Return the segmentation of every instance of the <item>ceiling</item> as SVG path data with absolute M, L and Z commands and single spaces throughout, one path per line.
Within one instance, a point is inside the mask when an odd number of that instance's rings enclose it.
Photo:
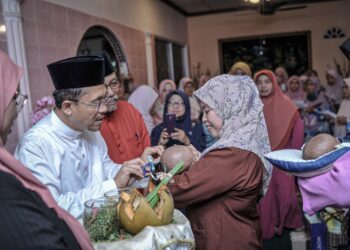
M 191 17 L 192 16 L 206 15 L 227 12 L 231 12 L 247 10 L 254 10 L 258 11 L 263 15 L 269 15 L 273 14 L 277 11 L 283 11 L 297 9 L 306 8 L 308 4 L 331 1 L 339 1 L 337 0 L 260 0 L 260 4 L 256 4 L 248 3 L 247 0 L 159 0 L 177 11 L 185 16 Z

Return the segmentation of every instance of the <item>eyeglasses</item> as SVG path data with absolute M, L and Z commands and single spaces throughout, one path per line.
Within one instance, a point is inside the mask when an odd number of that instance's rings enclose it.
M 18 90 L 19 91 L 16 91 L 14 96 L 13 99 L 15 100 L 16 104 L 17 112 L 20 112 L 21 111 L 23 107 L 26 103 L 28 99 L 28 96 L 23 94 Z
M 108 83 L 104 84 L 108 87 L 108 86 L 112 89 L 114 89 L 119 88 L 121 83 L 119 79 L 114 79 Z
M 73 100 L 72 101 L 76 103 L 80 103 L 91 106 L 92 107 L 94 107 L 95 111 L 100 112 L 104 111 L 103 110 L 103 106 L 108 104 L 109 99 L 110 98 L 106 97 L 101 100 L 101 101 L 94 103 L 81 101 Z
M 180 101 L 176 102 L 169 102 L 168 105 L 170 107 L 175 107 L 175 106 L 179 107 L 183 107 L 184 106 L 184 102 Z

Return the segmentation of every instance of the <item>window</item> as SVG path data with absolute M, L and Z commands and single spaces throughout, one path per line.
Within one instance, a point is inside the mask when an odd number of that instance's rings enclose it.
M 155 41 L 156 59 L 157 73 L 157 77 L 158 83 L 165 79 L 171 79 L 178 83 L 180 79 L 184 76 L 188 75 L 187 56 L 187 50 L 184 46 L 177 44 L 164 40 L 156 38 Z
M 283 66 L 290 75 L 297 74 L 301 74 L 311 67 L 311 57 L 310 32 L 297 32 L 299 33 L 278 34 L 244 38 L 219 40 L 220 54 L 220 62 L 221 72 L 227 73 L 233 64 L 238 61 L 244 61 L 252 66 L 252 71 L 255 72 L 261 69 L 274 69 L 279 66 Z

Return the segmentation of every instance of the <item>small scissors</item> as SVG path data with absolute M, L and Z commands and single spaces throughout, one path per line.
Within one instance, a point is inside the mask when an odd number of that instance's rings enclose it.
M 149 155 L 147 156 L 148 162 L 143 165 L 142 166 L 143 174 L 146 175 L 147 175 L 149 172 L 153 180 L 158 180 L 158 178 L 156 174 L 156 167 L 154 162 L 152 156 Z M 163 164 L 162 163 L 163 167 L 163 171 L 166 172 L 166 170 Z

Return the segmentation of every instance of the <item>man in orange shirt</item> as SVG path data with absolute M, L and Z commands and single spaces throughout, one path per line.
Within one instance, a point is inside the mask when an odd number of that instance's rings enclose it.
M 111 88 L 115 95 L 113 100 L 109 101 L 108 109 L 109 113 L 103 120 L 100 131 L 107 145 L 109 157 L 116 163 L 121 163 L 135 158 L 141 155 L 145 148 L 150 146 L 150 139 L 143 118 L 137 109 L 131 104 L 126 101 L 118 100 L 117 93 L 122 84 L 117 77 L 116 73 L 115 73 L 110 59 L 107 53 L 103 51 L 98 55 L 104 58 L 105 64 L 105 84 Z

